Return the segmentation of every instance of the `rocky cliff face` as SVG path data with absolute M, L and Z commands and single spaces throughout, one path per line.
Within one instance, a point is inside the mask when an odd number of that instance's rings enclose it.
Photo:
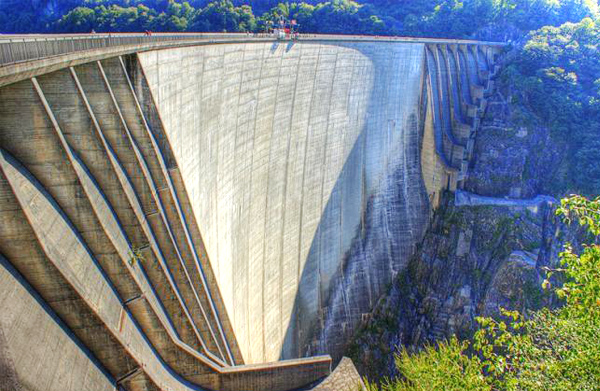
M 500 307 L 523 310 L 555 305 L 555 299 L 541 288 L 544 266 L 555 265 L 563 245 L 568 240 L 577 243 L 577 231 L 561 225 L 553 214 L 552 197 L 537 197 L 551 187 L 553 167 L 560 166 L 564 151 L 552 140 L 548 131 L 529 117 L 527 113 L 510 104 L 512 92 L 505 88 L 490 98 L 477 138 L 470 174 L 463 189 L 477 196 L 455 198 L 454 192 L 445 194 L 443 204 L 436 212 L 426 236 L 406 269 L 398 277 L 354 338 L 347 351 L 363 374 L 373 379 L 397 375 L 392 354 L 401 347 L 416 349 L 425 344 L 452 336 L 467 337 L 474 331 L 476 316 L 492 316 L 497 314 Z

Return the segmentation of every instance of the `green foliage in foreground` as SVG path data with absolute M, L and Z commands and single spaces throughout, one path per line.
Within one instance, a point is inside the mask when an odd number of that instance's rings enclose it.
M 396 358 L 396 364 L 403 378 L 384 382 L 380 385 L 368 384 L 368 391 L 430 391 L 466 390 L 547 391 L 600 390 L 600 247 L 597 243 L 585 246 L 581 254 L 576 254 L 569 245 L 561 255 L 561 268 L 548 271 L 549 279 L 558 273 L 565 282 L 554 291 L 565 302 L 564 306 L 557 310 L 544 309 L 531 314 L 526 318 L 517 312 L 502 310 L 503 319 L 479 318 L 480 328 L 471 341 L 460 342 L 455 339 L 428 347 L 416 354 L 401 352 Z M 600 231 L 600 198 L 591 201 L 579 196 L 573 196 L 563 200 L 556 212 L 568 222 L 577 219 L 581 225 L 586 226 L 597 242 Z M 550 280 L 546 280 L 544 286 L 551 289 Z

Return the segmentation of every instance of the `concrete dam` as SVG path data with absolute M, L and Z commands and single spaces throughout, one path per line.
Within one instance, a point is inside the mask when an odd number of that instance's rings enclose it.
M 350 360 L 344 358 L 334 370 L 347 342 L 396 274 L 402 271 L 423 235 L 442 191 L 459 189 L 467 175 L 475 136 L 496 68 L 493 62 L 502 48 L 499 44 L 471 41 L 339 36 L 304 36 L 294 42 L 238 34 L 140 35 L 92 36 L 23 37 L 0 38 L 0 378 L 9 389 L 56 390 L 353 390 L 361 382 Z

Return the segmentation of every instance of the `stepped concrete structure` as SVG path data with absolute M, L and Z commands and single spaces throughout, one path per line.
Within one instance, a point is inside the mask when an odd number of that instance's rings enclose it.
M 361 380 L 348 358 L 332 371 L 352 333 L 409 258 L 422 237 L 442 191 L 459 189 L 468 172 L 470 155 L 501 45 L 474 41 L 338 36 L 303 36 L 293 41 L 241 34 L 98 35 L 0 37 L 0 390 L 46 390 L 356 390 Z

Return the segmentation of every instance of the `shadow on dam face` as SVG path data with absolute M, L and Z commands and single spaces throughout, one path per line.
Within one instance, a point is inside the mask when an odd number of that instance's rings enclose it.
M 430 206 L 421 170 L 422 112 L 425 46 L 419 43 L 331 43 L 323 42 L 292 45 L 234 44 L 172 49 L 138 54 L 139 61 L 157 106 L 175 160 L 181 174 L 245 362 L 261 362 L 318 353 L 339 354 L 362 314 L 368 312 L 395 274 L 402 269 L 426 227 Z
M 420 154 L 422 131 L 419 106 L 421 86 L 410 85 L 411 71 L 394 68 L 393 63 L 402 64 L 401 59 L 392 57 L 388 62 L 375 61 L 373 88 L 370 95 L 366 121 L 345 161 L 323 211 L 307 257 L 281 353 L 281 359 L 314 354 L 330 354 L 335 358 L 340 358 L 346 344 L 351 338 L 356 325 L 360 322 L 363 314 L 370 312 L 377 300 L 394 277 L 404 266 L 424 232 L 428 219 L 430 205 L 422 176 Z M 368 57 L 373 53 L 356 48 Z
M 368 136 L 362 134 L 353 149 L 332 192 L 314 237 L 300 282 L 297 296 L 281 354 L 281 359 L 319 354 L 329 354 L 339 360 L 364 314 L 370 313 L 376 302 L 395 276 L 404 268 L 426 228 L 429 214 L 429 202 L 420 171 L 420 164 L 418 122 L 412 114 L 400 135 L 406 147 L 390 153 L 393 158 L 379 182 L 368 192 L 365 187 L 354 201 L 355 208 L 344 210 L 340 205 L 354 194 L 347 191 L 349 186 L 365 181 L 364 162 L 357 164 L 355 159 L 364 160 Z M 339 261 L 336 265 L 323 263 L 333 251 Z M 384 149 L 391 144 L 391 140 L 386 137 Z M 321 279 L 315 282 L 315 274 Z M 345 227 L 344 220 L 350 221 Z M 337 220 L 339 225 L 332 226 Z

